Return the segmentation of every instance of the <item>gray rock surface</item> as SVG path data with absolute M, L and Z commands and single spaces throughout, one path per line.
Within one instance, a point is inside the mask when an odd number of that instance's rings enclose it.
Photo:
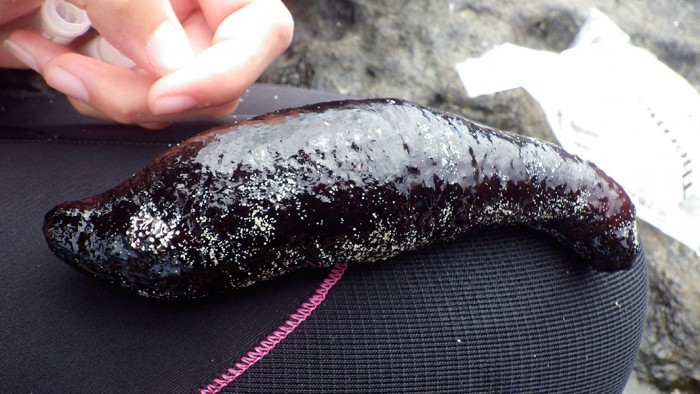
M 591 8 L 598 7 L 632 37 L 633 43 L 648 49 L 700 89 L 700 5 L 697 1 L 668 0 L 594 1 L 537 0 L 471 1 L 416 0 L 412 1 L 340 0 L 291 0 L 286 3 L 294 15 L 296 23 L 295 38 L 291 48 L 262 76 L 261 81 L 333 91 L 356 96 L 393 96 L 459 113 L 494 127 L 551 140 L 553 136 L 538 104 L 523 90 L 515 90 L 475 99 L 468 99 L 454 69 L 455 64 L 469 57 L 477 57 L 495 45 L 508 42 L 533 48 L 560 51 L 568 46 Z M 642 225 L 642 235 L 649 261 L 650 295 L 649 317 L 635 373 L 637 378 L 665 392 L 700 393 L 700 260 L 693 252 L 647 225 Z

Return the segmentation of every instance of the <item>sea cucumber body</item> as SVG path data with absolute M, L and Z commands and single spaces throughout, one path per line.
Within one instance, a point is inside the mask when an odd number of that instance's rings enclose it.
M 46 215 L 45 234 L 51 250 L 68 263 L 92 275 L 147 296 L 159 298 L 193 298 L 227 289 L 244 287 L 307 266 L 328 266 L 339 263 L 378 261 L 437 242 L 450 240 L 474 230 L 504 226 L 527 226 L 547 232 L 578 253 L 598 269 L 609 270 L 629 267 L 639 252 L 634 207 L 621 187 L 595 166 L 551 144 L 486 128 L 468 120 L 402 101 L 380 99 L 338 102 L 282 111 L 200 134 L 163 153 L 132 178 L 108 191 L 85 200 L 63 203 Z

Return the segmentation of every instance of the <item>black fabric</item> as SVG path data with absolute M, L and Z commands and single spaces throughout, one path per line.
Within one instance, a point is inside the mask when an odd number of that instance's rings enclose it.
M 475 392 L 571 392 L 614 393 L 623 389 L 638 349 L 646 305 L 646 272 L 643 258 L 632 271 L 609 274 L 589 270 L 577 257 L 546 236 L 530 230 L 513 229 L 481 234 L 450 244 L 436 246 L 380 264 L 351 266 L 318 309 L 275 349 L 223 391 L 228 392 L 405 392 L 432 391 Z M 14 88 L 0 92 L 0 321 L 0 392 L 70 392 L 161 393 L 191 392 L 209 383 L 275 329 L 313 292 L 328 271 L 306 271 L 240 291 L 195 302 L 163 303 L 135 297 L 81 275 L 50 254 L 40 233 L 44 213 L 58 202 L 87 196 L 117 184 L 173 142 L 221 122 L 187 122 L 157 133 L 77 117 L 63 98 L 46 91 Z M 331 94 L 256 84 L 240 106 L 237 117 L 244 117 L 283 107 L 336 98 Z
M 611 274 L 594 271 L 586 266 L 574 255 L 546 236 L 532 231 L 514 229 L 489 232 L 445 245 L 439 245 L 381 264 L 352 266 L 308 322 L 260 362 L 251 368 L 224 391 L 228 393 L 261 392 L 358 392 L 567 393 L 619 393 L 624 388 L 638 349 L 646 307 L 646 269 L 643 259 L 630 271 Z

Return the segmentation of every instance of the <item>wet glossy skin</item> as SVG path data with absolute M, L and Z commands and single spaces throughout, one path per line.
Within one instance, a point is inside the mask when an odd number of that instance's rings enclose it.
M 93 198 L 61 204 L 46 215 L 44 232 L 51 250 L 68 263 L 89 274 L 152 298 L 193 298 L 227 289 L 244 287 L 307 266 L 319 267 L 342 263 L 378 261 L 437 242 L 453 239 L 475 230 L 505 226 L 527 226 L 547 232 L 603 271 L 630 267 L 640 249 L 633 205 L 621 187 L 595 166 L 545 142 L 496 131 L 455 116 L 396 100 L 360 100 L 325 104 L 278 112 L 198 135 L 165 152 L 126 182 Z

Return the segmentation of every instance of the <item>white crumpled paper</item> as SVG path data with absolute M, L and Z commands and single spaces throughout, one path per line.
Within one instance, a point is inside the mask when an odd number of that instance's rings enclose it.
M 534 50 L 507 43 L 494 48 L 479 58 L 471 58 L 455 66 L 469 96 L 473 97 L 521 87 L 540 103 L 557 139 L 565 149 L 595 163 L 621 184 L 634 200 L 639 217 L 700 253 L 700 169 L 695 168 L 700 162 L 700 94 L 684 79 L 646 50 L 630 44 L 629 36 L 598 10 L 593 9 L 569 49 L 559 53 Z

